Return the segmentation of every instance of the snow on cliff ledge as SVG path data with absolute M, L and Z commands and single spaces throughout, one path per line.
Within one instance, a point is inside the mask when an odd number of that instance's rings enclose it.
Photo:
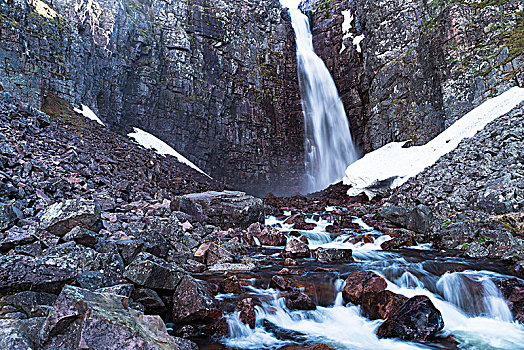
M 175 157 L 180 162 L 185 164 L 210 178 L 212 178 L 207 174 L 186 158 L 180 154 L 174 149 L 170 146 L 158 138 L 153 135 L 142 130 L 138 128 L 134 127 L 134 133 L 129 133 L 128 136 L 134 139 L 137 143 L 146 148 L 150 149 L 154 149 L 158 154 L 163 155 L 171 155 Z
M 371 199 L 376 195 L 374 188 L 378 188 L 381 184 L 388 184 L 390 188 L 398 187 L 414 176 L 433 164 L 442 156 L 456 148 L 463 139 L 472 137 L 489 123 L 510 111 L 524 101 L 524 88 L 515 87 L 502 94 L 485 102 L 464 116 L 439 135 L 425 145 L 406 148 L 401 147 L 407 142 L 392 142 L 368 154 L 348 167 L 343 182 L 347 185 L 353 186 L 348 191 L 348 195 L 355 196 L 364 193 Z

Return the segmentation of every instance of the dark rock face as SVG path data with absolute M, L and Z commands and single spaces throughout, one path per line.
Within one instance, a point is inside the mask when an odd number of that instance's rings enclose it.
M 388 318 L 377 330 L 377 334 L 379 338 L 398 338 L 406 340 L 424 341 L 444 328 L 444 323 L 440 311 L 436 309 L 430 299 L 425 296 L 416 296 L 411 298 L 399 309 L 388 317 Z
M 514 318 L 520 322 L 524 322 L 524 284 L 516 279 L 503 279 L 494 282 L 500 290 L 509 307 L 513 314 Z
M 19 97 L 36 107 L 41 107 L 51 92 L 76 104 L 83 102 L 97 112 L 103 121 L 115 129 L 127 134 L 134 125 L 164 140 L 217 180 L 225 181 L 241 189 L 262 194 L 272 190 L 290 192 L 297 190 L 304 172 L 303 120 L 300 105 L 293 34 L 289 19 L 276 0 L 237 1 L 226 5 L 218 0 L 200 0 L 188 3 L 173 0 L 151 1 L 81 1 L 75 4 L 65 0 L 56 0 L 49 4 L 61 17 L 47 18 L 39 14 L 24 0 L 0 7 L 2 18 L 0 54 L 1 83 Z M 31 48 L 31 55 L 24 55 L 26 46 Z
M 352 249 L 323 248 L 318 248 L 314 253 L 316 260 L 323 263 L 339 263 L 352 262 L 353 260 L 352 253 Z
M 185 324 L 192 323 L 210 323 L 221 317 L 221 312 L 218 303 L 204 286 L 201 282 L 189 276 L 184 276 L 184 277 L 179 284 L 173 296 L 173 307 L 172 316 L 175 323 Z
M 148 253 L 140 253 L 126 269 L 124 275 L 128 279 L 134 283 L 149 288 L 158 289 L 175 290 L 184 276 L 183 270 L 176 265 L 165 261 Z
M 306 7 L 312 16 L 313 38 L 316 52 L 322 57 L 335 80 L 346 110 L 357 146 L 366 152 L 376 149 L 389 142 L 411 140 L 414 145 L 427 142 L 458 118 L 482 102 L 493 93 L 497 94 L 515 85 L 521 85 L 524 78 L 522 52 L 518 48 L 516 21 L 522 20 L 522 14 L 518 14 L 519 0 L 508 0 L 496 5 L 448 1 L 427 3 L 413 0 L 382 3 L 371 1 L 349 2 L 337 0 L 327 3 L 318 0 Z M 344 20 L 353 17 L 353 21 L 344 33 L 343 27 Z M 501 21 L 513 24 L 503 29 L 497 25 Z M 353 45 L 354 39 L 361 39 L 360 45 Z M 475 25 L 460 25 L 468 22 Z
M 168 335 L 165 325 L 159 316 L 147 316 L 128 308 L 129 302 L 128 298 L 120 295 L 96 293 L 70 286 L 65 286 L 53 307 L 53 311 L 44 323 L 41 334 L 42 338 L 43 349 L 51 349 L 61 347 L 75 349 L 85 347 L 100 349 L 180 349 L 172 337 Z
M 187 200 L 191 201 L 196 209 L 208 223 L 226 229 L 232 227 L 237 227 L 248 228 L 252 223 L 264 223 L 264 208 L 262 200 L 245 194 L 241 192 L 231 191 L 215 192 L 217 191 L 208 191 L 208 192 L 189 194 L 182 196 L 182 202 L 178 198 L 179 203 L 183 203 Z M 184 210 L 187 206 L 180 206 L 177 209 L 175 204 L 175 210 Z M 193 214 L 193 210 L 187 214 Z
M 345 302 L 350 302 L 356 305 L 360 305 L 363 295 L 366 293 L 377 293 L 386 289 L 387 284 L 385 280 L 381 277 L 372 272 L 368 271 L 361 271 L 352 273 L 345 281 L 346 284 L 343 289 L 343 297 Z
M 365 293 L 362 297 L 360 307 L 361 305 L 361 311 L 364 316 L 372 320 L 379 319 L 387 319 L 390 315 L 398 310 L 408 299 L 407 297 L 396 294 L 388 290 L 382 290 L 384 291 L 377 292 Z

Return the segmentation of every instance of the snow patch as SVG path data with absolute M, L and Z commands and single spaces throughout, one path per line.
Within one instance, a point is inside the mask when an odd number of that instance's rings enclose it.
M 485 102 L 465 115 L 443 132 L 425 145 L 406 148 L 402 148 L 406 142 L 392 142 L 375 151 L 371 152 L 352 164 L 347 169 L 344 184 L 352 186 L 348 191 L 348 195 L 355 196 L 364 193 L 370 198 L 374 197 L 375 193 L 371 186 L 384 182 L 390 182 L 389 188 L 398 187 L 414 176 L 433 164 L 442 156 L 456 148 L 463 139 L 472 137 L 492 121 L 509 112 L 524 100 L 524 88 L 514 87 L 504 93 Z
M 170 146 L 155 136 L 138 128 L 134 127 L 134 133 L 129 133 L 128 136 L 132 138 L 139 144 L 144 147 L 148 149 L 154 149 L 158 154 L 163 155 L 171 155 L 175 157 L 180 162 L 185 164 L 210 178 L 211 177 L 182 155 Z
M 364 38 L 364 34 L 362 34 L 360 35 L 355 37 L 352 42 L 356 47 L 357 52 L 361 53 L 362 52 L 360 44 L 361 42 Z
M 88 107 L 84 105 L 82 105 L 82 110 L 75 108 L 74 109 L 75 112 L 83 115 L 87 118 L 96 122 L 103 126 L 106 126 L 92 110 Z
M 351 12 L 351 10 L 345 10 L 341 12 L 342 16 L 343 14 L 344 20 L 342 24 L 342 31 L 344 35 L 342 41 L 346 40 L 344 39 L 352 38 L 352 33 L 348 32 L 352 27 L 352 23 L 354 19 L 354 17 Z M 346 48 L 346 47 L 343 41 L 341 49 L 339 53 L 342 54 L 342 53 Z

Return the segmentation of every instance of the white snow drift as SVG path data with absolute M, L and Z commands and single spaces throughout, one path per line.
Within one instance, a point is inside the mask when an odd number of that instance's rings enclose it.
M 343 181 L 347 185 L 353 186 L 348 190 L 348 195 L 355 196 L 364 193 L 371 199 L 376 195 L 371 187 L 387 180 L 391 180 L 390 187 L 394 188 L 400 186 L 408 180 L 436 162 L 439 158 L 456 148 L 462 139 L 472 137 L 489 123 L 510 111 L 524 101 L 524 88 L 514 87 L 502 94 L 485 102 L 464 116 L 439 135 L 425 145 L 406 148 L 401 147 L 407 142 L 392 142 L 375 151 L 368 154 L 348 167 Z
M 82 110 L 75 108 L 74 109 L 75 112 L 83 115 L 87 118 L 96 122 L 103 126 L 105 126 L 105 125 L 95 113 L 88 107 L 82 104 Z
M 171 155 L 177 158 L 178 161 L 187 165 L 190 167 L 211 178 L 211 177 L 182 155 L 170 146 L 155 136 L 138 128 L 134 127 L 134 133 L 129 133 L 128 136 L 136 140 L 137 143 L 146 148 L 150 149 L 154 149 L 158 154 L 163 155 Z

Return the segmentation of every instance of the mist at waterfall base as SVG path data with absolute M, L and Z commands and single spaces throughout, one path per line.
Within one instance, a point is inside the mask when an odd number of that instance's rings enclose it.
M 310 345 L 324 343 L 336 349 L 447 349 L 446 337 L 451 335 L 459 342 L 458 349 L 524 349 L 524 325 L 513 320 L 512 315 L 494 280 L 511 277 L 498 272 L 485 270 L 479 262 L 455 257 L 443 257 L 426 245 L 417 246 L 402 252 L 386 252 L 380 249 L 380 244 L 392 238 L 387 235 L 378 236 L 373 243 L 351 243 L 346 240 L 350 234 L 335 236 L 325 231 L 325 227 L 330 224 L 326 220 L 310 218 L 305 221 L 317 223 L 315 230 L 299 232 L 308 237 L 311 249 L 320 247 L 346 249 L 352 249 L 355 262 L 335 266 L 340 274 L 332 273 L 330 283 L 333 295 L 330 303 L 317 304 L 317 310 L 307 311 L 289 310 L 280 291 L 255 284 L 255 279 L 244 280 L 246 293 L 258 297 L 262 304 L 256 308 L 256 328 L 252 329 L 240 321 L 238 311 L 227 315 L 230 332 L 222 341 L 230 349 L 277 349 L 290 344 Z M 427 295 L 442 314 L 445 327 L 437 336 L 443 341 L 417 343 L 393 339 L 379 339 L 375 332 L 384 320 L 369 320 L 361 314 L 360 307 L 350 303 L 344 304 L 341 293 L 345 281 L 338 276 L 360 270 L 373 271 L 386 279 L 388 290 L 406 296 Z M 293 230 L 292 225 L 285 224 L 283 219 L 268 217 L 265 225 L 271 225 L 288 234 Z M 381 235 L 377 232 L 358 219 L 354 219 L 363 233 Z M 314 279 L 315 274 L 310 267 L 305 278 Z M 465 271 L 455 272 L 446 272 L 450 267 Z
M 288 8 L 296 38 L 297 58 L 297 64 L 305 125 L 306 181 L 304 191 L 311 192 L 321 190 L 342 179 L 346 168 L 358 158 L 354 147 L 346 114 L 335 84 L 328 69 L 320 57 L 315 54 L 309 20 L 298 8 L 298 1 L 281 0 L 281 4 Z

